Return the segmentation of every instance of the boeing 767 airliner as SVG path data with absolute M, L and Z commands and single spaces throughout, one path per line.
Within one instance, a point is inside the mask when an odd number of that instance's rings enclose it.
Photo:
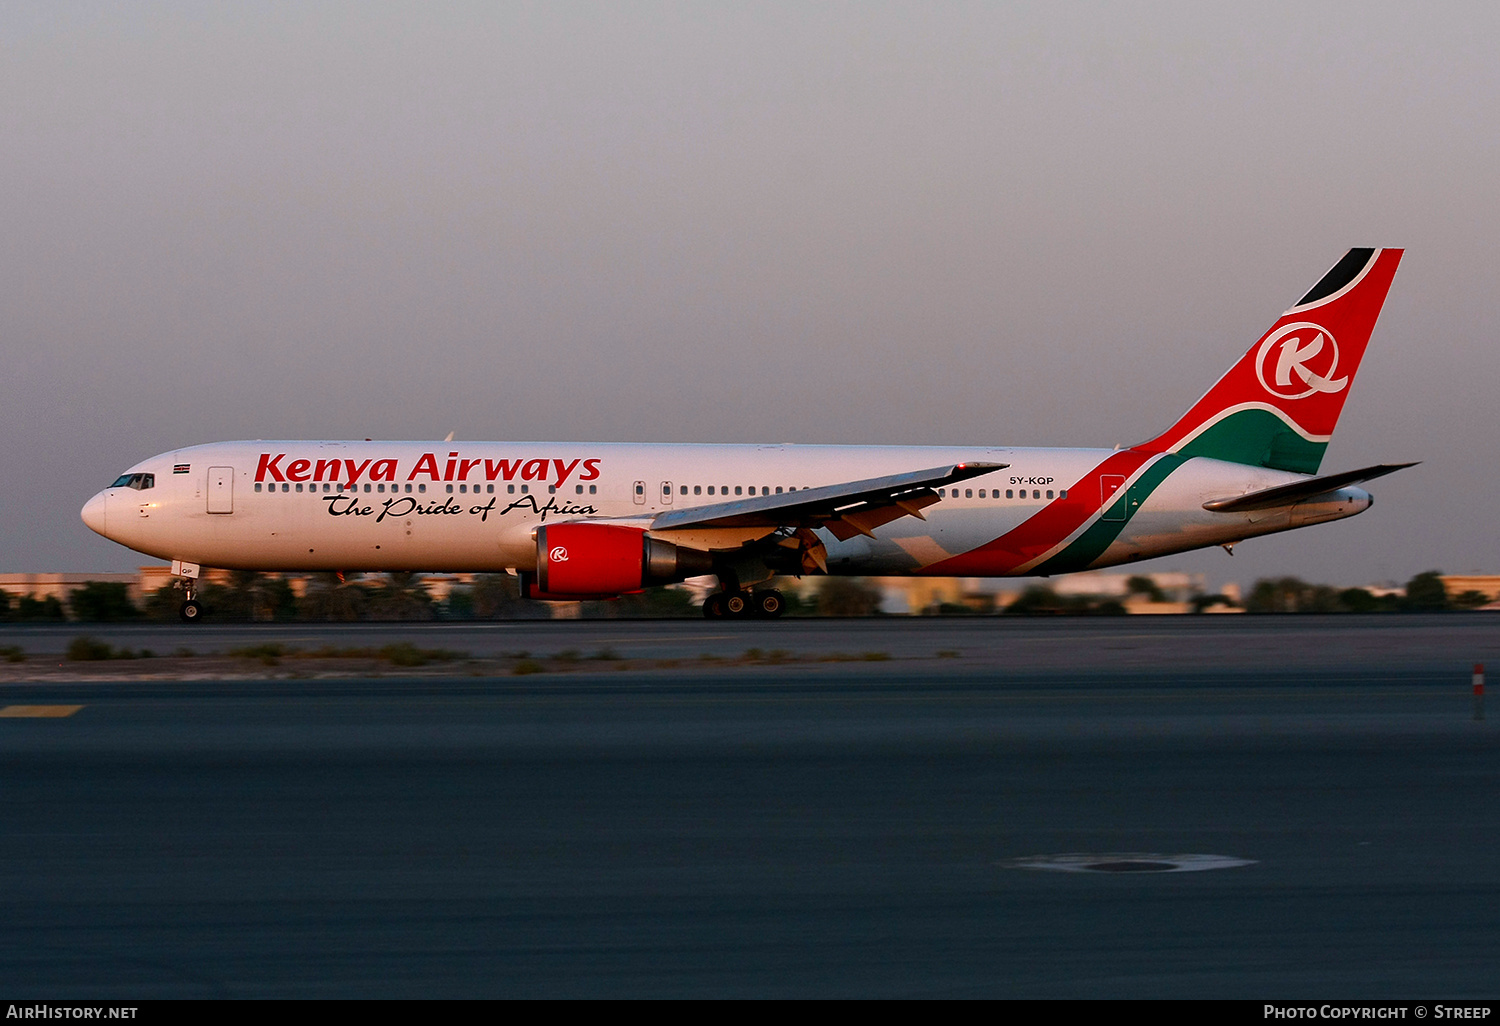
M 85 504 L 81 516 L 91 530 L 137 551 L 168 560 L 184 584 L 183 620 L 202 618 L 194 588 L 202 567 L 276 571 L 507 571 L 519 574 L 523 594 L 536 599 L 607 598 L 699 575 L 716 575 L 720 587 L 705 604 L 705 616 L 779 616 L 783 596 L 763 585 L 777 575 L 832 574 L 971 576 L 1048 575 L 1110 566 L 1353 516 L 1371 506 L 1371 495 L 1355 485 L 1412 464 L 1380 465 L 1317 477 L 1324 453 L 1402 256 L 1402 250 L 1353 248 L 1166 432 L 1124 449 L 657 444 L 250 441 L 199 445 L 154 456 L 129 469 Z

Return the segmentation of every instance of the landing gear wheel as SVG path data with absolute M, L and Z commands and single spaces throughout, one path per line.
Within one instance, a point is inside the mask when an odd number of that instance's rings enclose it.
M 706 619 L 717 619 L 722 618 L 726 615 L 724 607 L 724 596 L 718 592 L 709 596 L 705 601 L 703 607 L 703 613 Z
M 185 623 L 196 623 L 202 620 L 203 612 L 201 604 L 195 600 L 189 599 L 182 604 L 179 613 L 180 619 Z
M 723 597 L 723 608 L 727 616 L 738 618 L 748 615 L 751 609 L 750 598 L 745 592 L 734 592 Z
M 769 589 L 756 592 L 753 598 L 753 606 L 756 615 L 765 618 L 776 618 L 781 616 L 784 611 L 785 605 L 784 597 L 779 590 Z

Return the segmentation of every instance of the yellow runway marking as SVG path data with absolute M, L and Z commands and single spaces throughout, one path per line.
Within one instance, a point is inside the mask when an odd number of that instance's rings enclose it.
M 13 705 L 0 708 L 0 718 L 59 718 L 71 716 L 81 709 L 83 705 Z

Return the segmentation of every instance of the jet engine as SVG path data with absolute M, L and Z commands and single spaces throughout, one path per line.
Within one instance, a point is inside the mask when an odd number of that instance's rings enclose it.
M 543 526 L 536 529 L 537 572 L 522 574 L 522 592 L 526 598 L 564 600 L 610 598 L 657 584 L 669 583 L 712 572 L 711 554 L 650 537 L 643 528 L 582 522 Z

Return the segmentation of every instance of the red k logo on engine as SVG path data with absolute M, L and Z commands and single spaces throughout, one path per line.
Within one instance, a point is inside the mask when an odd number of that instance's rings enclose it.
M 539 590 L 555 597 L 611 597 L 642 589 L 645 576 L 645 530 L 641 528 L 588 522 L 571 522 L 541 526 L 536 533 Z
M 1331 333 L 1319 325 L 1308 322 L 1298 322 L 1278 328 L 1260 344 L 1256 358 L 1256 373 L 1261 385 L 1273 395 L 1286 400 L 1297 400 L 1321 393 L 1336 393 L 1346 389 L 1349 380 L 1347 376 L 1337 377 L 1339 357 L 1338 346 Z

